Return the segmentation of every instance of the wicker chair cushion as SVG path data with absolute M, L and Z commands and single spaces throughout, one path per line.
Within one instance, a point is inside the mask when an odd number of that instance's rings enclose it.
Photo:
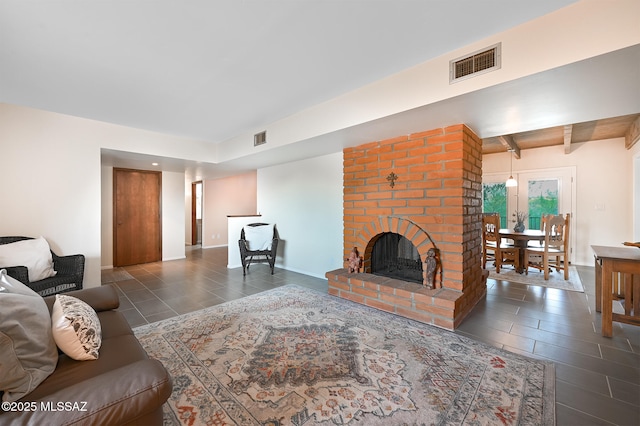
M 274 224 L 266 224 L 268 225 L 252 226 L 244 226 L 245 238 L 246 239 L 249 251 L 254 251 L 271 250 L 272 243 L 274 235 Z
M 25 285 L 6 275 L 4 268 L 0 273 L 0 358 L 2 365 L 2 374 L 0 374 L 0 390 L 4 392 L 2 401 L 14 401 L 24 396 L 32 391 L 54 371 L 58 360 L 58 354 L 52 334 L 50 313 L 44 299 Z
M 32 282 L 55 276 L 56 272 L 54 269 L 52 256 L 48 242 L 42 237 L 31 239 L 0 245 L 0 265 L 8 267 L 11 266 L 27 266 L 29 281 Z

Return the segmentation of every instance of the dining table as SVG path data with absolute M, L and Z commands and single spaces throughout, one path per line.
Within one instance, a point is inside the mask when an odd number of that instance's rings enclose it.
M 525 251 L 530 241 L 536 241 L 541 242 L 545 240 L 545 235 L 543 231 L 535 229 L 525 229 L 524 231 L 518 232 L 512 229 L 505 228 L 499 230 L 499 235 L 504 238 L 513 240 L 515 246 L 519 248 L 519 265 L 515 271 L 521 274 L 526 270 L 525 260 Z M 540 243 L 541 247 L 542 243 Z

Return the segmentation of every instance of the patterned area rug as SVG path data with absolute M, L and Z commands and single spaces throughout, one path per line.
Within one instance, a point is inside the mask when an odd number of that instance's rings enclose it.
M 453 333 L 298 286 L 290 285 L 174 318 L 136 328 L 135 333 L 149 354 L 164 363 L 174 379 L 174 391 L 164 409 L 165 425 L 356 425 L 425 425 L 429 424 L 518 425 L 555 425 L 554 365 L 497 349 Z
M 554 268 L 550 273 L 549 280 L 544 280 L 544 273 L 536 269 L 530 269 L 528 274 L 520 274 L 510 267 L 505 267 L 501 268 L 500 274 L 495 273 L 495 268 L 487 264 L 487 268 L 490 272 L 489 278 L 497 280 L 501 280 L 519 283 L 527 285 L 539 286 L 579 292 L 584 292 L 584 288 L 576 268 L 572 266 L 569 267 L 569 280 L 565 281 L 563 271 L 558 272 Z

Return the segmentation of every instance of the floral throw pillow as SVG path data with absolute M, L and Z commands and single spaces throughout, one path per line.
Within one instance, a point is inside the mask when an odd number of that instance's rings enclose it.
M 101 344 L 101 326 L 95 310 L 85 302 L 72 296 L 62 295 L 58 294 L 53 306 L 52 319 L 52 327 L 54 340 L 59 348 L 67 355 L 76 360 L 94 360 L 98 358 Z

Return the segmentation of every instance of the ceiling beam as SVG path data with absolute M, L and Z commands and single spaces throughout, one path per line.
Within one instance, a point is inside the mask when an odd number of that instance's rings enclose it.
M 572 135 L 573 125 L 565 125 L 564 128 L 564 150 L 565 154 L 570 154 L 571 150 L 571 145 Z
M 634 122 L 630 126 L 625 135 L 625 145 L 626 149 L 630 149 L 634 144 L 640 140 L 640 116 L 638 116 Z
M 520 159 L 521 155 L 520 154 L 520 148 L 514 140 L 512 136 L 508 135 L 503 135 L 505 136 L 498 136 L 498 140 L 499 140 L 501 144 L 507 148 L 507 150 L 513 151 L 514 155 L 516 159 Z

